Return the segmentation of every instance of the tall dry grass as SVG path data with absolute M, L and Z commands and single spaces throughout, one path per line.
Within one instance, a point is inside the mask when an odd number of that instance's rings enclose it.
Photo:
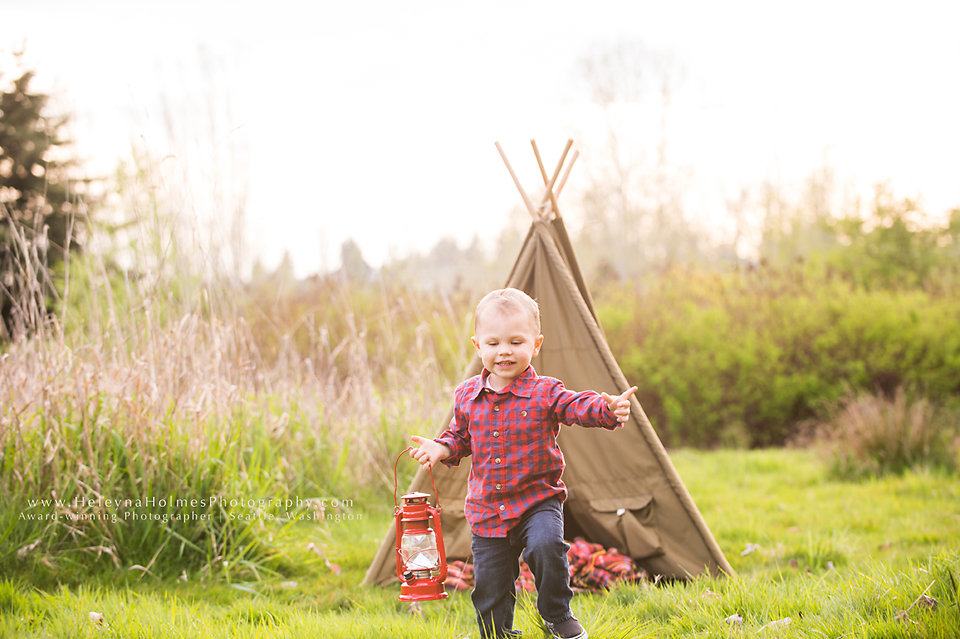
M 310 307 L 288 317 L 238 283 L 237 276 L 220 272 L 207 250 L 193 243 L 181 211 L 172 211 L 162 197 L 163 181 L 149 170 L 139 170 L 125 181 L 117 204 L 126 220 L 114 233 L 87 219 L 86 255 L 71 257 L 60 280 L 44 269 L 41 251 L 24 243 L 20 308 L 23 320 L 3 346 L 0 381 L 0 571 L 44 570 L 61 578 L 83 575 L 91 566 L 138 575 L 191 572 L 203 577 L 254 578 L 266 571 L 295 571 L 297 562 L 284 546 L 284 536 L 302 513 L 319 514 L 335 498 L 343 515 L 358 514 L 393 484 L 392 461 L 410 433 L 431 429 L 446 406 L 448 381 L 436 354 L 436 344 L 449 336 L 434 335 L 435 315 L 417 317 L 418 301 L 403 292 L 380 293 L 383 302 L 370 317 L 356 303 L 356 286 L 333 279 L 312 290 Z M 408 345 L 390 337 L 409 327 L 412 312 L 417 328 L 417 357 L 411 361 L 400 349 Z M 52 314 L 36 301 L 45 297 L 57 304 Z M 294 500 L 293 516 L 278 500 Z M 325 322 L 333 315 L 343 319 L 334 329 Z M 275 301 L 285 299 L 285 291 L 274 289 Z
M 960 462 L 960 419 L 956 412 L 936 405 L 924 398 L 912 398 L 899 387 L 892 397 L 861 394 L 846 398 L 833 409 L 833 415 L 818 428 L 818 444 L 824 451 L 834 475 L 845 478 L 878 477 L 887 474 L 901 474 L 909 469 L 923 468 L 956 471 Z

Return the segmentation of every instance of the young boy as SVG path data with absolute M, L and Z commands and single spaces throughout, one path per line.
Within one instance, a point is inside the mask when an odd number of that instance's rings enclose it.
M 562 504 L 567 492 L 561 478 L 565 462 L 556 441 L 561 423 L 614 430 L 629 418 L 631 389 L 616 397 L 591 391 L 571 392 L 557 379 L 538 376 L 530 364 L 542 345 L 538 303 L 518 289 L 502 289 L 487 294 L 476 307 L 473 343 L 484 367 L 483 373 L 463 382 L 455 392 L 455 415 L 450 428 L 434 440 L 412 436 L 418 446 L 409 455 L 428 468 L 439 462 L 454 466 L 465 456 L 473 455 L 464 512 L 471 527 L 476 586 L 472 594 L 482 638 L 521 636 L 512 629 L 521 551 L 535 578 L 538 610 L 555 638 L 587 639 L 587 633 L 571 612 L 567 546 L 564 540 Z

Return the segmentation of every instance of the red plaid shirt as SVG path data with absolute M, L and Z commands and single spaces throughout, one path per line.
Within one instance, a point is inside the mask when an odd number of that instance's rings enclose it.
M 622 425 L 599 394 L 593 391 L 575 392 L 565 389 L 561 381 L 550 377 L 540 377 L 532 366 L 499 393 L 485 386 L 489 371 L 464 381 L 455 391 L 455 414 L 450 427 L 435 440 L 448 446 L 453 454 L 442 463 L 455 467 L 464 456 L 473 455 L 465 507 L 465 516 L 475 534 L 484 537 L 504 537 L 530 507 L 552 496 L 566 497 L 566 489 L 561 479 L 565 461 L 556 440 L 561 424 L 600 427 L 612 430 Z

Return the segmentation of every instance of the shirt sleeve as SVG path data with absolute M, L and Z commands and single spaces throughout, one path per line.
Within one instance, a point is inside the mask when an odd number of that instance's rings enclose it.
M 458 466 L 461 459 L 472 454 L 472 450 L 468 416 L 461 408 L 459 393 L 455 404 L 454 415 L 447 429 L 433 441 L 446 445 L 451 451 L 451 455 L 441 463 L 449 467 Z
M 585 427 L 598 427 L 611 430 L 624 426 L 617 419 L 599 393 L 592 391 L 575 392 L 566 389 L 561 381 L 557 380 L 550 393 L 551 404 L 557 420 L 564 424 Z

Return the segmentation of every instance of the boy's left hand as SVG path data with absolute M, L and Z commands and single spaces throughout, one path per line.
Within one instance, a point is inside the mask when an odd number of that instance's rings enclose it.
M 610 410 L 617 416 L 617 420 L 622 423 L 629 419 L 630 411 L 630 403 L 629 399 L 638 389 L 635 385 L 618 396 L 611 396 L 604 392 L 601 394 L 601 398 L 606 401 Z

